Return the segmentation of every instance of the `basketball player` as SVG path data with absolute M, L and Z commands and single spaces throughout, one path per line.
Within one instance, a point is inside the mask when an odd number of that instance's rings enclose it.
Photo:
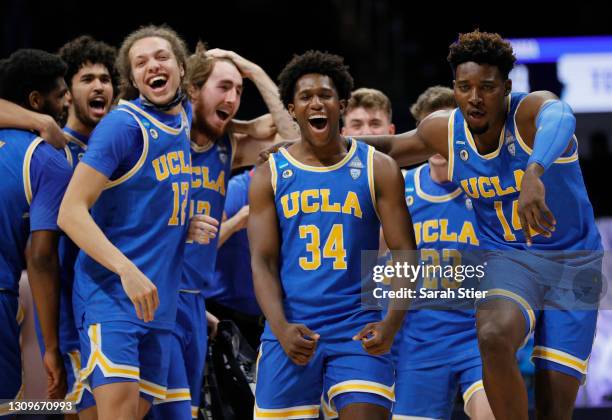
M 207 53 L 203 44 L 199 44 L 196 53 L 189 57 L 187 64 L 187 91 L 193 107 L 194 116 L 191 132 L 191 141 L 192 178 L 189 215 L 202 214 L 214 234 L 207 244 L 188 243 L 186 247 L 183 273 L 181 279 L 176 327 L 171 338 L 171 360 L 166 398 L 156 401 L 152 414 L 157 418 L 189 419 L 196 418 L 199 405 L 207 346 L 206 321 L 206 310 L 204 300 L 217 295 L 223 286 L 213 282 L 218 241 L 217 226 L 222 217 L 228 183 L 232 169 L 244 165 L 253 165 L 260 151 L 272 144 L 271 138 L 261 139 L 253 138 L 248 132 L 257 132 L 256 125 L 267 122 L 268 117 L 246 123 L 232 121 L 240 106 L 243 87 L 243 75 L 254 82 L 271 112 L 275 127 L 292 127 L 291 120 L 279 97 L 277 87 L 260 67 L 231 51 L 213 50 Z
M 343 119 L 344 125 L 342 129 L 342 135 L 347 136 L 354 136 L 395 134 L 395 127 L 392 121 L 392 112 L 391 103 L 388 97 L 382 92 L 376 89 L 366 88 L 359 88 L 351 93 Z
M 511 46 L 497 34 L 476 31 L 462 35 L 450 48 L 448 59 L 454 72 L 454 94 L 459 108 L 451 112 L 437 112 L 422 121 L 416 130 L 396 136 L 367 140 L 396 159 L 400 166 L 414 164 L 438 153 L 448 160 L 448 179 L 460 185 L 472 201 L 479 230 L 481 249 L 489 250 L 487 275 L 480 287 L 489 292 L 477 308 L 477 326 L 485 389 L 496 419 L 527 419 L 527 394 L 516 361 L 516 352 L 530 332 L 535 330 L 534 362 L 536 367 L 536 410 L 541 418 L 570 419 L 578 387 L 585 375 L 597 318 L 597 310 L 575 310 L 574 281 L 595 295 L 599 282 L 589 277 L 588 285 L 580 284 L 580 271 L 601 273 L 600 254 L 601 244 L 577 159 L 577 142 L 574 136 L 575 119 L 569 106 L 550 92 L 540 91 L 527 94 L 511 93 L 511 81 L 508 75 L 515 61 Z M 556 262 L 539 251 L 595 251 L 581 257 L 561 256 Z
M 118 55 L 117 66 L 120 75 L 123 101 L 100 121 L 89 140 L 87 151 L 77 166 L 60 209 L 58 223 L 81 250 L 75 266 L 74 305 L 76 322 L 79 330 L 83 367 L 81 378 L 92 388 L 99 418 L 142 417 L 147 411 L 153 398 L 165 398 L 171 329 L 175 322 L 179 280 L 181 274 L 184 245 L 188 231 L 188 204 L 191 175 L 189 160 L 189 135 L 191 108 L 181 89 L 187 56 L 185 45 L 172 29 L 147 25 L 126 36 Z
M 281 98 L 300 127 L 301 137 L 297 143 L 272 155 L 268 165 L 259 166 L 253 177 L 249 194 L 250 211 L 248 229 L 255 289 L 258 301 L 267 319 L 258 361 L 255 418 L 318 418 L 320 396 L 325 392 L 343 419 L 385 419 L 389 417 L 393 398 L 393 369 L 388 351 L 403 319 L 404 310 L 390 310 L 383 321 L 379 312 L 361 309 L 360 250 L 378 250 L 379 214 L 389 246 L 395 250 L 412 250 L 415 246 L 410 219 L 403 197 L 401 173 L 393 162 L 363 144 L 340 136 L 339 121 L 352 87 L 352 79 L 340 57 L 311 50 L 293 59 L 279 75 Z
M 464 402 L 464 411 L 473 419 L 494 419 L 485 394 L 482 383 L 482 368 L 475 326 L 475 315 L 471 298 L 445 298 L 418 299 L 413 305 L 394 344 L 397 348 L 397 366 L 396 401 L 393 418 L 450 419 L 458 387 Z M 479 246 L 478 232 L 471 201 L 459 186 L 448 181 L 448 162 L 437 154 L 429 158 L 428 163 L 411 170 L 405 174 L 406 199 L 411 216 L 422 261 L 433 267 L 451 265 L 455 266 L 479 263 L 469 259 L 471 250 Z M 418 124 L 431 113 L 440 110 L 452 110 L 456 107 L 453 90 L 437 85 L 426 90 L 411 107 L 411 112 Z M 477 287 L 476 278 L 456 280 L 452 278 L 442 278 L 434 274 L 420 277 L 416 290 L 453 291 Z
M 59 235 L 59 229 L 56 222 L 60 202 L 70 177 L 70 169 L 62 153 L 55 150 L 34 133 L 15 129 L 0 129 L 0 168 L 3 178 L 0 188 L 0 229 L 2 240 L 0 244 L 0 324 L 2 328 L 2 344 L 0 348 L 0 369 L 2 373 L 2 385 L 0 389 L 0 399 L 12 400 L 20 396 L 22 375 L 20 347 L 20 320 L 24 317 L 18 307 L 18 282 L 26 263 L 24 255 L 28 238 L 30 238 L 30 251 L 27 266 L 31 290 L 39 316 L 45 350 L 43 360 L 47 375 L 47 398 L 64 398 L 66 391 L 65 373 L 60 353 L 58 333 L 59 301 L 59 273 L 57 243 Z M 31 110 L 44 113 L 59 121 L 63 119 L 67 107 L 66 96 L 67 90 L 64 78 L 67 66 L 57 56 L 38 50 L 18 50 L 2 63 L 1 74 L 1 96 Z M 0 415 L 10 414 L 8 404 L 1 404 Z

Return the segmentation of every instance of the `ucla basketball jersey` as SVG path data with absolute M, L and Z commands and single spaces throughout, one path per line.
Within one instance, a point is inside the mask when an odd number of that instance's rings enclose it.
M 30 163 L 35 149 L 44 141 L 31 132 L 13 129 L 0 129 L 0 171 L 2 178 L 0 185 L 0 195 L 2 199 L 0 203 L 0 242 L 0 289 L 13 292 L 17 295 L 19 288 L 18 282 L 25 265 L 24 253 L 30 230 L 29 208 L 32 197 L 32 188 L 30 182 Z M 14 215 L 19 215 L 18 220 Z
M 233 149 L 229 136 L 225 136 L 203 148 L 194 143 L 191 144 L 192 174 L 190 205 L 190 217 L 196 214 L 205 214 L 217 220 L 221 223 L 227 188 L 231 172 Z M 187 290 L 201 290 L 206 299 L 215 295 L 216 288 L 213 282 L 219 234 L 209 244 L 203 245 L 195 243 L 187 243 L 185 251 L 184 270 L 180 287 Z
M 74 267 L 80 250 L 68 236 L 64 234 L 59 239 L 58 251 L 59 255 L 61 284 L 60 307 L 60 317 L 59 340 L 60 350 L 62 353 L 67 352 L 79 347 L 79 337 L 74 318 L 73 301 Z M 73 171 L 76 167 L 87 148 L 88 136 L 83 135 L 70 128 L 65 126 L 63 130 L 68 142 L 64 149 L 68 161 Z
M 287 321 L 294 323 L 303 323 L 326 338 L 343 338 L 352 337 L 368 322 L 381 320 L 380 311 L 364 311 L 361 306 L 361 251 L 378 249 L 380 224 L 376 211 L 373 166 L 374 149 L 351 138 L 349 151 L 342 160 L 330 167 L 314 167 L 300 163 L 282 148 L 269 159 L 281 240 L 280 259 L 280 280 L 283 291 L 283 304 Z M 273 339 L 272 333 L 267 324 L 262 339 Z
M 483 249 L 527 249 L 518 214 L 518 200 L 522 178 L 532 150 L 523 140 L 515 125 L 515 113 L 526 93 L 514 93 L 508 96 L 507 115 L 504 127 L 501 132 L 497 149 L 485 155 L 479 153 L 472 135 L 460 110 L 455 108 L 449 119 L 449 178 L 460 186 L 472 200 L 479 227 Z M 571 143 L 571 149 L 556 160 L 541 177 L 546 189 L 546 203 L 557 220 L 556 228 L 550 238 L 532 232 L 532 250 L 601 250 L 601 241 L 595 225 L 593 211 L 587 195 L 578 160 L 577 140 L 574 136 Z
M 76 267 L 75 299 L 83 302 L 85 317 L 84 321 L 87 325 L 104 321 L 125 320 L 155 328 L 172 329 L 175 321 L 178 288 L 183 266 L 183 256 L 189 221 L 188 215 L 191 178 L 189 139 L 190 121 L 185 110 L 181 108 L 180 125 L 176 128 L 165 124 L 139 105 L 139 100 L 128 102 L 123 100 L 111 113 L 123 113 L 125 120 L 134 119 L 140 127 L 143 144 L 142 152 L 135 166 L 117 179 L 110 180 L 91 210 L 92 217 L 109 240 L 156 285 L 160 302 L 153 321 L 146 324 L 137 318 L 133 305 L 123 288 L 119 276 L 104 267 L 82 252 L 78 256 Z M 76 313 L 77 325 L 81 324 L 82 314 Z
M 437 183 L 431 179 L 429 163 L 406 172 L 405 177 L 405 194 L 408 207 L 412 220 L 421 263 L 426 267 L 442 267 L 477 264 L 469 254 L 480 245 L 471 199 L 467 197 L 458 185 L 450 182 Z M 402 333 L 404 337 L 400 357 L 404 354 L 409 354 L 412 362 L 414 358 L 434 361 L 443 358 L 450 360 L 456 355 L 479 352 L 470 339 L 475 339 L 475 316 L 473 299 L 458 296 L 459 288 L 468 289 L 477 287 L 477 278 L 465 279 L 461 282 L 432 271 L 419 278 L 417 282 L 417 297 L 422 291 L 433 292 L 445 292 L 452 291 L 456 295 L 446 297 L 439 295 L 415 299 L 407 316 Z M 424 341 L 429 350 L 423 353 L 422 348 Z

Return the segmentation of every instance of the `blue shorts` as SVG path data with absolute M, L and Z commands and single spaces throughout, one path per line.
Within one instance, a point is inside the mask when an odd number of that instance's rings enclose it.
M 18 296 L 12 292 L 6 291 L 0 291 L 0 370 L 2 377 L 0 389 L 0 399 L 13 400 L 19 397 L 22 391 L 22 371 L 20 341 L 20 325 L 23 319 L 23 312 L 19 304 Z M 0 404 L 0 415 L 8 414 L 8 403 Z
M 88 361 L 81 371 L 81 380 L 92 390 L 97 387 L 106 384 L 120 382 L 139 382 L 141 396 L 151 402 L 154 398 L 164 398 L 166 393 L 166 386 L 170 353 L 169 346 L 171 331 L 149 328 L 127 321 L 109 321 L 88 325 L 86 331 L 83 327 L 80 331 L 82 361 Z
M 488 291 L 486 297 L 478 300 L 477 304 L 493 299 L 505 299 L 516 303 L 524 316 L 525 324 L 525 342 L 534 331 L 534 347 L 532 358 L 536 369 L 554 370 L 576 377 L 580 382 L 584 380 L 595 334 L 598 302 L 601 287 L 601 261 L 596 252 L 592 252 L 593 257 L 584 257 L 560 263 L 525 252 L 508 254 L 499 252 L 491 255 L 487 260 L 486 275 L 480 285 L 480 289 Z M 516 259 L 520 254 L 521 260 Z
M 180 292 L 177 311 L 177 322 L 170 341 L 170 362 L 169 366 L 166 397 L 162 400 L 155 400 L 151 412 L 152 418 L 167 419 L 182 419 L 197 418 L 200 401 L 207 347 L 207 324 L 204 297 L 201 293 Z
M 338 412 L 348 405 L 355 403 L 368 403 L 383 406 L 390 411 L 394 400 L 394 373 L 390 355 L 372 356 L 365 352 L 359 341 L 348 340 L 330 341 L 319 341 L 315 354 L 307 366 L 296 365 L 289 359 L 279 342 L 275 340 L 264 340 L 261 345 L 257 366 L 256 400 L 254 419 L 318 418 L 322 393 L 328 397 L 331 409 Z
M 93 395 L 90 390 L 80 379 L 80 372 L 82 368 L 81 354 L 78 349 L 75 349 L 66 353 L 62 353 L 67 376 L 67 390 L 68 390 L 65 400 L 73 402 L 76 406 L 77 412 L 79 412 L 95 405 L 95 401 Z
M 393 419 L 398 419 L 418 417 L 438 419 L 450 419 L 458 388 L 462 394 L 465 408 L 475 392 L 483 389 L 482 374 L 482 363 L 479 355 L 435 366 L 423 367 L 417 363 L 411 364 L 408 357 L 397 372 L 396 385 L 396 403 L 393 410 Z

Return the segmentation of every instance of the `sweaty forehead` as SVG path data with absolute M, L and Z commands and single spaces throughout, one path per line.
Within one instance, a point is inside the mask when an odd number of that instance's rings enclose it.
M 456 81 L 469 80 L 478 80 L 482 81 L 487 80 L 501 80 L 502 78 L 500 70 L 497 66 L 483 63 L 481 64 L 473 62 L 466 62 L 457 66 L 456 70 L 455 79 Z
M 310 73 L 301 76 L 297 81 L 295 87 L 295 93 L 306 90 L 321 89 L 330 89 L 335 90 L 335 87 L 333 81 L 329 76 L 321 74 L 314 73 Z

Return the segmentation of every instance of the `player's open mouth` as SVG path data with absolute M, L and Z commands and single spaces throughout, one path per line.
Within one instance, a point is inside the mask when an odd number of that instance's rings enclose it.
M 222 121 L 226 121 L 230 117 L 230 113 L 224 110 L 218 109 L 215 112 L 218 118 Z
M 93 97 L 88 103 L 89 107 L 92 109 L 95 114 L 99 115 L 103 115 L 106 109 L 107 102 L 105 98 L 103 97 Z
M 313 115 L 308 118 L 309 123 L 315 130 L 320 131 L 325 129 L 327 125 L 328 121 L 327 117 L 323 115 Z
M 167 77 L 165 76 L 161 75 L 153 78 L 149 80 L 148 84 L 153 90 L 157 92 L 158 91 L 163 90 L 167 83 Z
M 484 119 L 485 114 L 483 111 L 477 110 L 473 110 L 468 112 L 468 117 L 473 120 L 478 121 L 480 121 L 483 117 Z

